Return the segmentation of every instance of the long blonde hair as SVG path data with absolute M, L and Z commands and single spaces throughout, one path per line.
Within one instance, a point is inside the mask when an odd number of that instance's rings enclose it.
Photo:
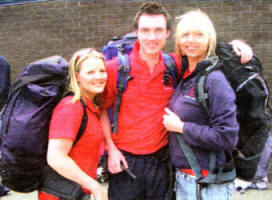
M 72 102 L 76 102 L 78 100 L 83 97 L 81 89 L 78 83 L 77 76 L 77 75 L 80 71 L 81 65 L 83 62 L 84 61 L 89 58 L 98 59 L 102 60 L 105 67 L 105 59 L 102 53 L 100 53 L 94 49 L 92 48 L 84 48 L 74 53 L 69 63 L 69 91 L 73 93 L 74 95 Z M 94 98 L 94 103 L 99 106 L 100 102 L 100 95 L 96 95 L 95 100 Z
M 201 9 L 195 9 L 197 10 L 192 10 L 176 18 L 179 20 L 176 28 L 175 37 L 175 50 L 178 56 L 180 56 L 184 53 L 182 53 L 179 45 L 180 36 L 181 37 L 185 30 L 184 29 L 185 25 L 194 23 L 196 22 L 201 24 L 201 27 L 205 28 L 205 31 L 207 31 L 209 39 L 209 47 L 207 53 L 207 57 L 214 56 L 215 56 L 216 40 L 216 32 L 213 24 L 211 20 L 206 13 L 200 10 Z

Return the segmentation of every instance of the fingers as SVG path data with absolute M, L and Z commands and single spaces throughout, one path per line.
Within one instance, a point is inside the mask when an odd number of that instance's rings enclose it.
M 115 162 L 115 163 L 108 166 L 110 173 L 114 174 L 118 173 L 122 171 L 120 162 Z
M 233 46 L 233 51 L 238 55 L 236 56 L 241 56 L 241 54 L 240 49 L 239 49 L 235 46 Z
M 172 119 L 175 115 L 176 114 L 169 109 L 170 108 L 165 108 L 166 115 L 165 113 L 163 116 L 163 122 L 164 126 L 166 126 L 168 121 L 170 120 L 171 122 L 171 117 Z
M 126 168 L 128 168 L 128 164 L 124 156 L 122 160 L 123 161 L 121 161 L 125 167 Z M 121 163 L 120 166 L 121 168 Z
M 230 43 L 232 45 L 233 49 L 233 50 L 237 55 L 241 57 L 241 60 L 240 60 L 242 64 L 249 62 L 252 58 L 253 57 L 253 53 L 252 49 L 249 45 L 242 41 L 238 40 L 235 40 Z
M 253 52 L 251 51 L 249 52 L 247 53 L 249 54 L 242 56 L 241 57 L 241 63 L 243 64 L 248 62 L 252 59 L 253 55 Z
M 123 171 L 122 166 L 121 168 L 121 163 L 123 163 L 126 168 L 128 168 L 128 164 L 125 158 L 120 151 L 116 151 L 114 155 L 109 156 L 108 161 L 108 168 L 111 173 L 115 174 L 120 172 Z
M 169 115 L 171 115 L 173 113 L 169 108 L 165 108 L 165 112 Z

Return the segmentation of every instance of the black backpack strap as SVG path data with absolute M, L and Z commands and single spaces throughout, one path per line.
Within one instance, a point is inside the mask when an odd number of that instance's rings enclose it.
M 235 92 L 239 92 L 248 82 L 254 79 L 260 82 L 260 86 L 261 84 L 266 95 L 265 104 L 264 106 L 268 105 L 268 101 L 270 93 L 269 89 L 266 82 L 265 81 L 260 74 L 256 72 L 252 72 L 250 76 L 243 82 L 239 85 L 237 87 Z
M 132 78 L 130 75 L 130 71 L 129 58 L 128 54 L 124 54 L 118 51 L 117 62 L 118 60 L 118 64 L 117 83 L 117 94 L 114 106 L 113 121 L 113 133 L 117 133 L 118 129 L 118 116 L 119 114 L 121 101 L 122 95 L 126 89 L 127 88 L 127 84 L 129 80 L 132 80 Z
M 51 81 L 53 76 L 54 78 L 54 75 L 50 74 L 38 74 L 34 75 L 27 75 L 19 77 L 12 85 L 11 90 L 7 99 L 6 103 L 3 107 L 1 111 L 1 115 L 0 118 L 2 121 L 2 117 L 6 111 L 8 104 L 13 96 L 16 95 L 14 98 L 15 99 L 11 108 L 10 114 L 11 114 L 14 108 L 14 106 L 16 102 L 17 96 L 18 98 L 22 91 L 23 93 L 23 88 L 27 85 L 31 83 L 45 82 L 43 83 L 46 84 L 54 84 L 60 86 L 65 84 L 65 81 L 60 81 L 63 79 Z M 7 133 L 9 125 L 9 120 L 10 118 L 8 117 L 7 125 L 6 126 L 5 133 Z
M 16 91 L 20 88 L 21 88 L 26 85 L 31 83 L 42 82 L 49 80 L 52 80 L 53 75 L 51 74 L 38 74 L 34 75 L 28 75 L 22 76 L 17 79 L 12 86 L 12 90 L 11 93 L 17 92 Z
M 162 54 L 163 56 L 164 63 L 166 67 L 166 68 L 164 72 L 163 80 L 164 80 L 163 84 L 166 85 L 170 84 L 169 83 L 169 78 L 171 77 L 173 81 L 173 85 L 175 89 L 176 88 L 178 80 L 177 79 L 178 75 L 177 68 L 175 62 L 171 56 L 167 54 Z
M 88 117 L 86 109 L 86 106 L 84 101 L 81 97 L 80 101 L 83 108 L 83 115 L 81 125 L 77 134 L 77 136 L 73 144 L 74 146 L 77 143 L 83 134 L 85 130 L 87 125 Z

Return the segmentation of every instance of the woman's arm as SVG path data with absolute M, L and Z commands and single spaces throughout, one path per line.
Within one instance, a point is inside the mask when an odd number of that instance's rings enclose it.
M 95 180 L 89 176 L 83 171 L 82 171 L 69 155 L 69 153 L 72 147 L 73 143 L 74 142 L 70 139 L 50 139 L 49 142 L 47 156 L 47 161 L 49 165 L 50 166 L 57 172 L 61 175 L 68 179 L 69 179 L 77 183 L 88 190 L 91 191 L 94 196 L 96 200 L 106 200 L 108 199 L 106 194 L 104 191 L 103 187 Z

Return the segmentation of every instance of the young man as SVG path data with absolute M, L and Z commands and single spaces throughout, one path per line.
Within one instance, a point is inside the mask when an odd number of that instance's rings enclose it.
M 155 2 L 150 2 L 145 4 L 141 7 L 134 20 L 134 25 L 138 40 L 129 56 L 130 66 L 130 75 L 134 78 L 129 81 L 127 89 L 123 94 L 121 104 L 118 121 L 118 133 L 111 134 L 110 126 L 106 110 L 102 112 L 101 119 L 104 130 L 108 155 L 108 168 L 110 173 L 108 194 L 110 200 L 163 200 L 168 189 L 169 182 L 167 150 L 168 138 L 166 130 L 162 123 L 162 118 L 164 111 L 174 90 L 171 81 L 168 86 L 163 85 L 163 78 L 165 67 L 162 56 L 162 50 L 166 41 L 170 34 L 170 16 L 164 8 Z M 117 93 L 116 86 L 118 64 L 116 60 L 111 60 L 107 65 L 108 79 L 103 106 L 106 109 L 113 104 Z M 122 169 L 121 163 L 135 174 L 137 178 L 133 179 Z M 180 61 L 176 60 L 177 67 L 179 73 L 181 70 Z M 244 47 L 238 40 L 236 42 L 238 47 Z

